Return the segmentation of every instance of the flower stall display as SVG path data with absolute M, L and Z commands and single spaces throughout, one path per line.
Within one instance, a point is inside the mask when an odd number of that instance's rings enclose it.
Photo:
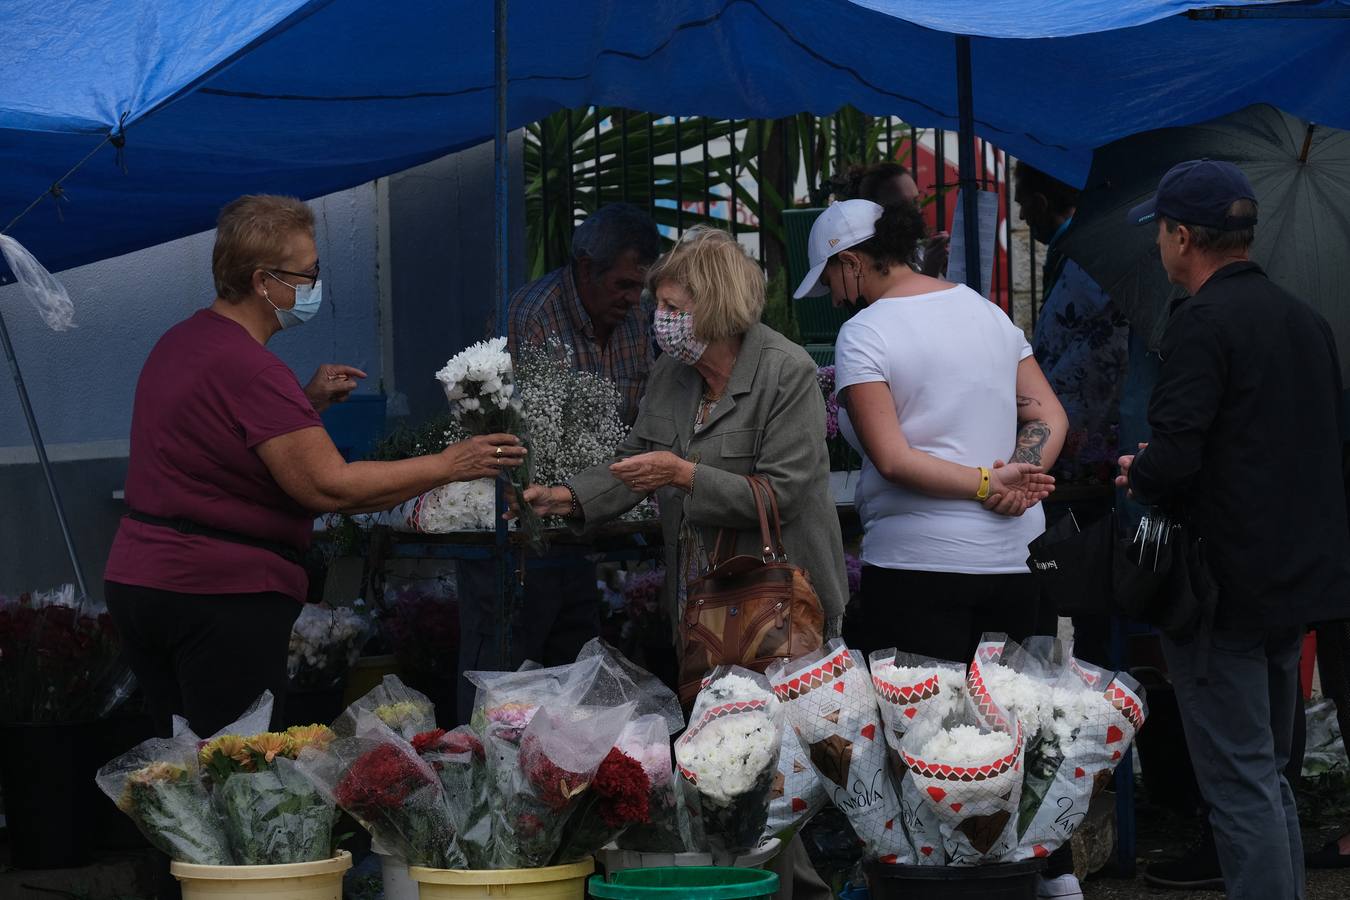
M 436 729 L 434 706 L 427 696 L 407 686 L 396 675 L 386 675 L 376 687 L 350 705 L 334 723 L 333 729 L 339 736 L 348 737 L 356 735 L 363 715 L 369 714 L 409 743 L 418 735 Z
M 903 828 L 898 790 L 888 765 L 885 735 L 868 671 L 860 654 L 846 648 L 837 638 L 820 651 L 770 667 L 768 674 L 774 692 L 832 802 L 847 816 L 870 857 L 882 862 L 910 864 L 916 861 Z
M 245 736 L 227 732 L 203 744 L 197 755 L 202 775 L 212 792 L 213 804 L 218 813 L 236 865 L 269 865 L 327 860 L 334 855 L 333 830 L 336 820 L 335 807 L 295 767 L 295 757 L 307 747 L 325 748 L 335 737 L 326 725 L 295 726 L 283 732 L 264 732 Z
M 682 792 L 691 817 L 693 849 L 709 848 L 720 858 L 732 859 L 756 847 L 763 836 L 782 743 L 783 713 L 764 676 L 738 667 L 719 667 L 707 676 L 693 706 L 689 727 L 676 742 L 675 754 Z
M 630 720 L 598 767 L 589 788 L 565 823 L 559 850 L 554 859 L 558 865 L 582 860 L 608 844 L 631 827 L 646 826 L 652 823 L 652 779 L 644 762 L 652 746 L 669 746 L 666 726 L 661 716 L 653 714 Z
M 468 863 L 459 847 L 442 781 L 430 764 L 423 760 L 411 743 L 400 736 L 373 713 L 362 708 L 355 716 L 355 735 L 339 736 L 325 747 L 311 747 L 301 753 L 296 763 L 305 776 L 327 797 L 357 820 L 383 849 L 409 864 L 437 868 L 464 868 Z
M 104 604 L 78 595 L 71 584 L 53 590 L 27 593 L 11 598 L 0 596 L 0 684 L 0 721 L 45 723 L 89 720 L 106 716 L 131 694 L 135 683 L 122 656 L 119 637 Z
M 899 755 L 903 767 L 901 792 L 938 823 L 941 845 L 928 843 L 930 836 L 920 829 L 909 836 L 921 860 L 943 853 L 947 865 L 960 866 L 1006 861 L 1016 847 L 1016 819 L 1023 774 L 1023 741 L 1021 728 L 1014 720 L 1009 727 L 994 727 L 980 722 L 974 711 L 968 708 L 944 718 L 929 716 L 921 718 L 899 742 Z
M 188 732 L 171 739 L 154 739 L 141 744 L 103 766 L 96 775 L 97 785 L 133 822 L 151 844 L 175 861 L 204 865 L 228 865 L 233 862 L 222 823 L 212 810 L 211 799 L 201 778 L 197 758 L 197 738 Z
M 645 822 L 633 822 L 619 833 L 614 842 L 619 849 L 641 852 L 678 853 L 688 850 L 691 842 L 688 821 L 681 808 L 666 723 L 659 716 L 649 715 L 636 720 L 620 739 L 619 748 L 641 764 L 650 787 L 647 804 L 648 816 Z
M 885 730 L 885 735 L 893 770 L 902 776 L 905 770 L 900 754 L 900 743 L 908 731 L 918 722 L 930 717 L 942 720 L 964 709 L 966 704 L 965 664 L 937 660 L 888 649 L 874 652 L 869 659 L 874 689 Z M 916 862 L 921 865 L 941 865 L 946 862 L 939 817 L 929 803 L 916 793 L 916 781 L 901 777 L 901 807 L 907 833 L 915 850 Z
M 292 629 L 288 659 L 288 674 L 292 687 L 304 690 L 318 690 L 332 688 L 341 684 L 359 656 L 373 629 L 369 618 L 351 607 L 338 606 L 330 608 L 319 604 L 305 604 Z
M 1091 798 L 1104 788 L 1145 717 L 1146 709 L 1138 682 L 1124 673 L 1110 673 L 1072 658 L 1070 646 L 1051 637 L 1036 637 L 1021 645 L 997 635 L 986 635 L 979 647 L 969 675 L 971 695 L 990 723 L 1015 715 L 1026 736 L 1025 777 L 1019 809 L 1018 844 L 1012 860 L 1044 856 L 1069 839 L 1087 813 Z
M 271 692 L 265 692 L 236 721 L 204 742 L 197 737 L 182 718 L 175 717 L 173 738 L 148 740 L 103 766 L 95 778 L 100 788 L 135 822 L 147 839 L 177 862 L 209 866 L 291 864 L 333 859 L 334 808 L 294 766 L 297 755 L 309 748 L 323 749 L 333 740 L 333 733 L 324 725 L 294 727 L 282 732 L 266 731 L 273 709 Z
M 490 868 L 492 863 L 492 835 L 491 794 L 484 746 L 472 728 L 463 726 L 450 731 L 437 728 L 414 736 L 411 742 L 418 755 L 429 764 L 439 777 L 450 805 L 450 816 L 460 849 L 464 854 L 468 867 L 472 869 Z

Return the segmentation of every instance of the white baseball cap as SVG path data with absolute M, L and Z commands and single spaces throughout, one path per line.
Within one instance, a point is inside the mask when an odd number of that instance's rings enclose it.
M 796 300 L 809 296 L 820 296 L 828 293 L 828 286 L 820 279 L 830 257 L 838 252 L 852 247 L 872 237 L 875 232 L 875 223 L 883 213 L 883 207 L 869 200 L 854 199 L 834 203 L 825 209 L 813 224 L 808 240 L 808 259 L 812 266 L 793 295 Z

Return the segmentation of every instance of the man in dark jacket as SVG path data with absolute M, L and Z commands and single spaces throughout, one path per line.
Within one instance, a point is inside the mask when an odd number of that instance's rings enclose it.
M 1204 544 L 1219 596 L 1210 636 L 1162 641 L 1201 790 L 1208 804 L 1229 900 L 1304 897 L 1303 857 L 1295 800 L 1283 770 L 1290 756 L 1300 647 L 1305 624 L 1350 615 L 1350 545 L 1340 484 L 1340 367 L 1328 323 L 1315 310 L 1270 282 L 1248 255 L 1256 222 L 1256 198 L 1247 178 L 1232 164 L 1200 159 L 1180 164 L 1165 175 L 1154 198 L 1130 212 L 1135 223 L 1156 223 L 1160 253 L 1170 281 L 1184 287 L 1191 296 L 1175 305 L 1160 351 L 1162 363 L 1148 411 L 1153 439 L 1137 456 L 1122 457 L 1120 479 L 1141 501 L 1178 510 Z

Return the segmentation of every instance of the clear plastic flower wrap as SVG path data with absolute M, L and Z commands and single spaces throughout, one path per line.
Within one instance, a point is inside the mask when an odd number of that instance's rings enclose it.
M 578 664 L 595 658 L 602 664 L 595 674 L 592 686 L 580 697 L 579 702 L 588 705 L 611 705 L 632 701 L 636 703 L 635 718 L 653 715 L 661 716 L 668 735 L 678 734 L 686 725 L 677 695 L 655 676 L 633 663 L 616 649 L 597 637 L 588 642 L 578 654 Z M 578 669 L 579 677 L 586 678 L 585 669 Z
M 1126 674 L 1113 674 L 1072 658 L 1071 646 L 1052 637 L 1035 637 L 1020 645 L 996 634 L 985 634 L 972 667 L 972 689 L 986 692 L 991 702 L 985 705 L 1017 717 L 1026 736 L 1026 764 L 1019 813 L 1019 843 L 1012 859 L 1046 856 L 1070 838 L 1073 831 L 1086 815 L 1091 798 L 1104 787 L 1147 713 L 1139 684 Z
M 938 823 L 942 846 L 925 843 L 921 832 L 910 835 L 921 860 L 945 853 L 947 865 L 965 866 L 1006 860 L 1017 847 L 1017 811 L 1023 773 L 1023 741 L 1021 727 L 1014 718 L 1001 725 L 989 725 L 968 702 L 966 707 L 943 718 L 935 716 L 918 717 L 898 745 L 902 765 L 901 796 L 912 808 L 926 810 Z
M 893 772 L 901 784 L 900 798 L 903 822 L 918 865 L 944 865 L 946 860 L 937 812 L 904 788 L 903 779 L 905 768 L 899 754 L 900 741 L 912 726 L 926 717 L 944 718 L 965 709 L 966 665 L 887 649 L 874 652 L 869 659 L 872 681 L 882 719 L 885 725 L 886 742 Z
M 658 767 L 662 755 L 669 772 L 669 738 L 666 721 L 657 713 L 629 720 L 613 747 L 601 763 L 589 787 L 566 822 L 559 851 L 554 858 L 554 864 L 575 862 L 593 855 L 631 827 L 649 827 L 652 823 L 652 804 L 653 782 L 649 769 Z M 668 773 L 665 780 L 668 786 L 670 779 Z
M 218 818 L 213 812 L 210 798 L 201 779 L 197 762 L 197 736 L 183 729 L 174 738 L 149 740 L 105 764 L 95 776 L 98 786 L 134 823 L 151 844 L 177 862 L 210 865 L 229 865 L 234 863 Z
M 267 865 L 319 861 L 333 857 L 333 831 L 337 818 L 335 804 L 298 772 L 292 759 L 279 756 L 267 770 L 236 774 L 216 789 L 216 805 L 236 863 L 243 865 Z
M 292 629 L 288 659 L 288 675 L 293 686 L 304 689 L 322 689 L 337 686 L 357 660 L 373 629 L 369 618 L 352 608 L 339 606 L 331 608 L 317 604 L 305 604 Z
M 414 736 L 412 746 L 438 775 L 445 790 L 458 843 L 471 869 L 490 868 L 492 861 L 492 826 L 490 782 L 484 747 L 471 727 L 463 726 L 448 732 L 436 729 Z
M 824 784 L 828 797 L 849 819 L 868 856 L 885 864 L 911 864 L 916 861 L 904 831 L 898 789 L 889 768 L 884 732 L 869 674 L 861 654 L 848 649 L 838 638 L 819 651 L 771 666 L 768 674 L 774 693 L 784 710 L 787 721 L 806 750 L 811 765 Z
M 648 822 L 630 825 L 619 834 L 615 842 L 619 848 L 632 851 L 672 853 L 686 852 L 690 847 L 688 818 L 683 814 L 675 776 L 669 737 L 666 733 L 667 723 L 663 717 L 648 715 L 636 720 L 626 730 L 619 743 L 623 750 L 641 763 L 650 785 Z
M 381 683 L 349 706 L 333 724 L 333 729 L 339 736 L 350 737 L 357 733 L 358 723 L 363 713 L 372 715 L 406 741 L 411 741 L 414 736 L 436 728 L 434 706 L 427 696 L 405 685 L 396 675 L 385 675 Z
M 388 853 L 412 865 L 436 868 L 464 868 L 467 862 L 457 843 L 447 798 L 439 776 L 406 741 L 367 710 L 356 715 L 354 736 L 340 736 L 324 748 L 310 747 L 300 754 L 296 766 L 322 793 L 355 818 Z
M 755 848 L 763 835 L 782 743 L 783 713 L 764 676 L 738 667 L 717 667 L 706 677 L 692 709 L 690 727 L 676 740 L 675 753 L 684 803 L 691 816 L 692 849 L 711 849 L 718 858 L 733 859 Z

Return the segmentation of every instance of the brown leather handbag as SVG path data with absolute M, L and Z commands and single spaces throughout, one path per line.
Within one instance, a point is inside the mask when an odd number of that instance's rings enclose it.
M 794 658 L 823 647 L 824 611 L 807 571 L 790 563 L 783 546 L 779 511 L 772 485 L 762 476 L 747 476 L 756 504 L 761 534 L 761 554 L 723 557 L 735 551 L 736 529 L 719 529 L 707 572 L 689 582 L 681 621 L 680 698 L 686 709 L 692 705 L 707 672 L 720 665 L 737 665 L 763 673 L 774 660 Z

